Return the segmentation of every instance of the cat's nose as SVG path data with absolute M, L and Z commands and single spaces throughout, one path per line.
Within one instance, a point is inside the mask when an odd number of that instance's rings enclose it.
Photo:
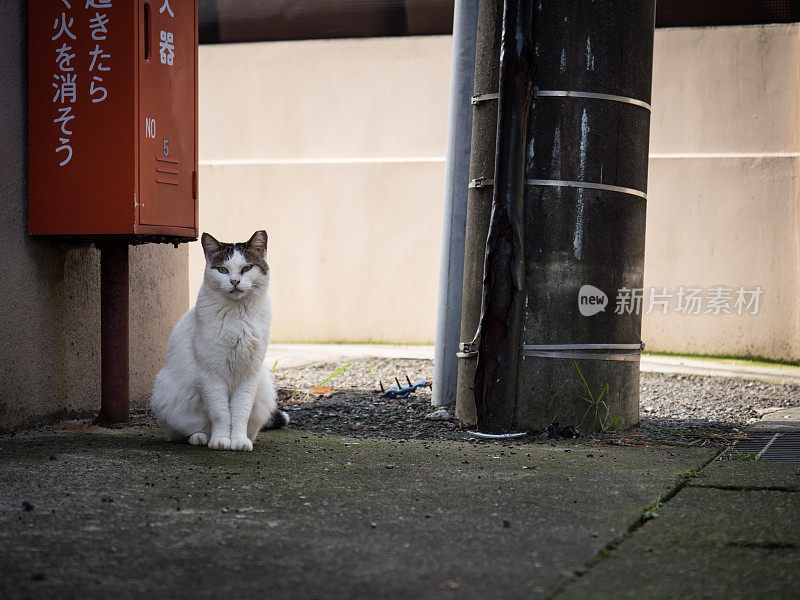
M 231 278 L 230 280 L 231 284 L 235 287 L 240 283 L 240 279 L 236 278 L 238 279 Z

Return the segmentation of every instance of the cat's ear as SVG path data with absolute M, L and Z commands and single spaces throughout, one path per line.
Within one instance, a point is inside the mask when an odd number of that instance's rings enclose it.
M 267 246 L 268 237 L 266 231 L 260 230 L 256 231 L 247 243 L 247 246 L 257 252 L 259 256 L 263 257 L 266 250 Z
M 220 243 L 214 237 L 209 234 L 204 232 L 201 237 L 201 244 L 203 248 L 204 252 L 207 256 L 220 248 Z

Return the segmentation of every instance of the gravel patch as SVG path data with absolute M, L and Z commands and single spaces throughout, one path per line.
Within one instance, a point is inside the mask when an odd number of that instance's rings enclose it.
M 775 384 L 738 378 L 731 378 L 676 374 L 641 373 L 640 412 L 643 416 L 729 423 L 741 426 L 755 422 L 768 412 L 800 405 L 800 386 L 792 384 Z
M 405 386 L 406 376 L 412 383 L 433 378 L 432 360 L 374 358 L 351 361 L 342 371 L 343 364 L 325 363 L 295 368 L 281 368 L 279 362 L 274 371 L 281 406 L 291 414 L 292 427 L 320 433 L 402 439 L 419 438 L 467 439 L 466 428 L 453 419 L 425 419 L 437 409 L 431 406 L 431 388 L 421 388 L 406 399 L 388 399 L 380 395 L 380 380 L 385 388 L 396 386 L 395 377 Z M 591 438 L 619 443 L 659 442 L 685 444 L 723 444 L 739 435 L 741 429 L 772 410 L 800 406 L 800 385 L 768 383 L 742 379 L 675 374 L 641 373 L 640 425 L 619 434 L 599 434 Z M 327 397 L 306 392 L 317 384 L 334 388 Z M 338 369 L 340 373 L 326 381 Z

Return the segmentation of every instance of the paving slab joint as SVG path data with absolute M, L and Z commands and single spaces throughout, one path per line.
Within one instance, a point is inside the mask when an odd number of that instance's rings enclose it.
M 733 491 L 737 492 L 746 491 L 772 491 L 790 493 L 800 493 L 800 489 L 784 486 L 742 486 L 718 484 L 710 484 L 706 485 L 693 483 L 690 487 L 695 488 L 714 489 L 724 491 Z
M 558 586 L 548 600 L 553 600 L 565 592 L 569 585 L 580 577 L 583 577 L 621 544 L 630 537 L 648 521 L 658 515 L 654 512 L 662 507 L 673 498 L 695 478 L 704 475 L 703 470 L 718 458 L 722 451 L 706 460 L 696 469 L 689 470 L 690 476 L 685 473 L 677 475 L 677 484 L 663 495 L 659 496 L 653 504 L 643 508 L 642 512 L 626 531 L 612 540 L 605 546 L 599 550 L 597 554 L 586 562 L 584 567 L 575 570 L 574 575 L 565 580 L 562 584 Z
M 727 546 L 754 549 L 761 549 L 770 551 L 775 550 L 800 550 L 800 544 L 791 542 L 760 542 L 738 541 L 728 542 Z

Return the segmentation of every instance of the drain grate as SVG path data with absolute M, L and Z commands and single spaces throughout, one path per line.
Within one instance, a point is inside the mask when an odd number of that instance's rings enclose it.
M 784 432 L 782 433 L 767 433 L 751 434 L 745 439 L 736 441 L 733 446 L 729 447 L 720 455 L 719 460 L 753 460 L 779 462 L 800 462 L 800 432 Z

